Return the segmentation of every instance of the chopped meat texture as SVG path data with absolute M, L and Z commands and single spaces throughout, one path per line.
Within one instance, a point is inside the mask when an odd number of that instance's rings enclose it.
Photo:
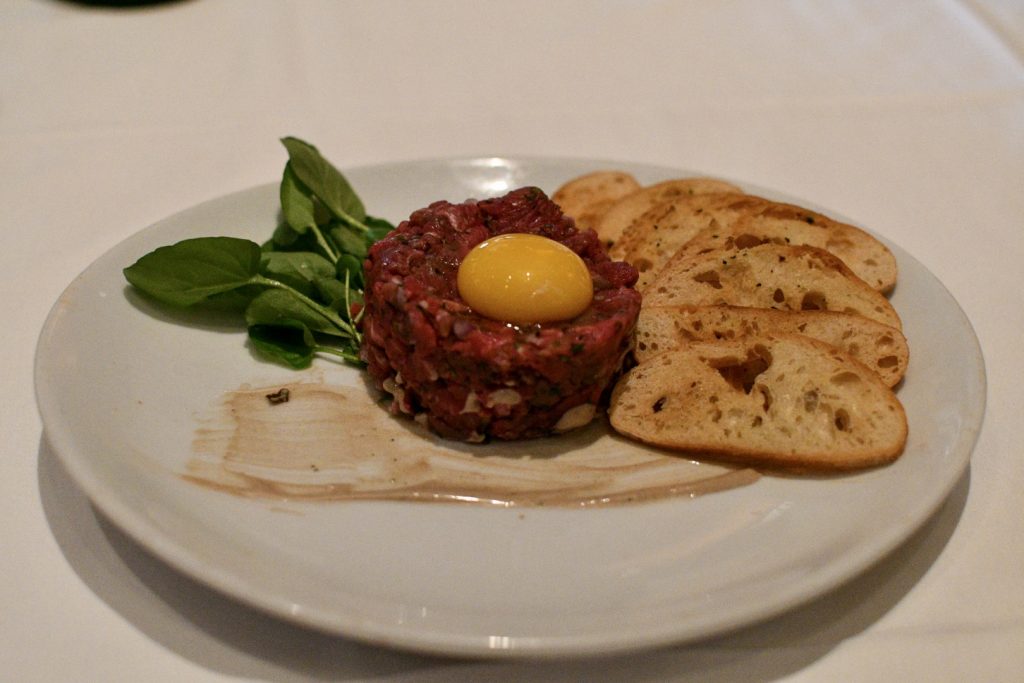
M 640 296 L 633 287 L 638 273 L 628 263 L 611 261 L 593 230 L 580 231 L 540 189 L 526 186 L 499 198 L 454 204 L 442 200 L 416 212 L 371 249 L 364 266 L 366 279 L 362 355 L 374 384 L 393 395 L 392 412 L 424 417 L 429 428 L 447 438 L 470 441 L 529 438 L 546 435 L 582 421 L 574 417 L 588 412 L 587 406 L 596 406 L 628 351 L 640 306 Z M 519 326 L 479 316 L 462 301 L 457 290 L 457 269 L 470 250 L 485 239 L 505 233 L 533 233 L 561 242 L 579 255 L 590 270 L 595 291 L 591 306 L 574 319 L 560 322 Z M 559 420 L 572 409 L 571 419 Z

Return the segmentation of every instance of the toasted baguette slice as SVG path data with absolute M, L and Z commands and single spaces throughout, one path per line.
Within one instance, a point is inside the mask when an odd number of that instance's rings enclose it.
M 742 190 L 734 185 L 717 179 L 700 177 L 667 180 L 644 187 L 618 200 L 602 215 L 595 228 L 599 236 L 606 245 L 613 245 L 632 222 L 656 204 L 675 198 L 708 193 L 738 193 Z
M 732 340 L 762 334 L 801 334 L 818 340 L 842 350 L 876 372 L 887 386 L 896 386 L 904 375 L 909 361 L 909 349 L 905 338 L 900 330 L 856 314 L 818 310 L 795 311 L 729 306 L 643 306 L 636 327 L 636 343 L 633 353 L 636 361 L 641 364 L 654 356 L 694 341 Z
M 719 224 L 709 212 L 696 213 L 688 210 L 687 198 L 679 198 L 658 203 L 633 220 L 608 251 L 614 259 L 628 261 L 638 270 L 639 278 L 635 286 L 641 293 L 645 290 L 675 253 L 704 231 L 715 229 Z
M 560 206 L 565 214 L 574 218 L 579 228 L 593 228 L 602 214 L 617 200 L 641 188 L 640 184 L 631 174 L 619 171 L 603 170 L 590 173 L 571 179 L 558 188 L 552 196 L 552 200 Z
M 794 205 L 780 203 L 750 195 L 727 193 L 694 195 L 667 201 L 653 207 L 631 223 L 611 250 L 615 258 L 631 262 L 642 273 L 637 287 L 642 291 L 675 252 L 684 248 L 691 253 L 717 248 L 747 247 L 770 241 L 780 244 L 808 245 L 826 249 L 840 258 L 861 278 L 880 291 L 891 292 L 897 280 L 897 264 L 894 256 L 886 246 L 866 231 Z
M 898 329 L 903 329 L 899 317 L 885 296 L 862 281 L 839 259 L 825 250 L 806 246 L 784 246 L 768 243 L 747 249 L 711 251 L 693 256 L 673 258 L 659 274 L 644 293 L 645 305 L 730 305 L 787 310 L 826 310 L 856 313 Z
M 778 203 L 759 198 L 738 198 L 735 202 L 720 208 L 712 207 L 702 211 L 699 202 L 689 203 L 686 208 L 691 213 L 706 220 L 709 213 L 718 226 L 704 230 L 684 246 L 689 253 L 719 248 L 745 247 L 767 242 L 781 244 L 808 245 L 825 249 L 839 257 L 863 280 L 879 291 L 888 292 L 894 288 L 897 277 L 897 265 L 894 255 L 882 242 L 860 228 L 837 221 L 794 205 Z
M 871 370 L 836 348 L 800 335 L 779 335 L 715 342 L 697 342 L 658 355 L 632 369 L 617 383 L 612 394 L 609 412 L 612 428 L 625 435 L 655 445 L 697 453 L 706 453 L 749 465 L 819 471 L 856 469 L 890 462 L 901 454 L 908 434 L 904 409 L 892 391 Z

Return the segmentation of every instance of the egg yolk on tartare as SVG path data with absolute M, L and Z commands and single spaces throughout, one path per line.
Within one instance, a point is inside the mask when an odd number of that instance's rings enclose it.
M 593 283 L 587 266 L 575 252 L 559 242 L 535 234 L 509 233 L 488 239 L 475 246 L 467 255 L 459 267 L 457 278 L 458 291 L 463 300 L 479 314 L 489 318 L 515 324 L 543 323 L 570 320 L 588 308 L 593 297 Z

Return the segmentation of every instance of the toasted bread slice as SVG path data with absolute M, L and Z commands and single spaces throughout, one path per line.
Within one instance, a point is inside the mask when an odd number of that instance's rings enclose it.
M 826 249 L 840 258 L 861 278 L 880 291 L 891 292 L 897 280 L 897 263 L 891 251 L 875 237 L 858 227 L 836 221 L 798 206 L 776 202 L 751 195 L 726 193 L 694 195 L 667 201 L 655 206 L 637 218 L 628 226 L 611 250 L 615 258 L 629 261 L 641 272 L 637 289 L 643 290 L 676 251 L 684 248 L 691 253 L 717 248 L 747 247 L 770 241 L 779 244 L 808 245 Z
M 714 219 L 716 226 L 703 231 L 684 246 L 691 253 L 710 249 L 754 246 L 766 242 L 781 244 L 806 245 L 823 248 L 839 257 L 862 279 L 876 289 L 883 292 L 892 291 L 897 279 L 897 264 L 894 256 L 888 248 L 874 236 L 859 228 L 797 206 L 746 195 L 732 195 L 705 202 L 699 200 L 688 202 L 680 210 L 694 216 L 690 221 Z
M 632 369 L 617 383 L 612 394 L 609 412 L 612 428 L 625 435 L 655 445 L 696 453 L 704 453 L 754 466 L 820 471 L 857 469 L 891 462 L 901 454 L 908 434 L 904 409 L 894 394 L 873 371 L 836 348 L 801 335 L 779 335 L 714 342 L 696 342 L 656 356 Z
M 602 215 L 595 228 L 599 236 L 606 245 L 613 245 L 632 222 L 656 204 L 675 198 L 708 193 L 738 193 L 742 190 L 734 185 L 718 179 L 698 177 L 667 180 L 644 187 L 618 200 Z
M 876 372 L 887 386 L 896 386 L 904 375 L 909 361 L 909 349 L 905 338 L 900 330 L 859 315 L 848 313 L 816 310 L 796 311 L 730 306 L 643 306 L 636 327 L 636 343 L 633 353 L 636 361 L 641 364 L 654 356 L 694 341 L 732 340 L 762 334 L 802 334 L 839 348 Z
M 644 293 L 645 305 L 730 305 L 787 310 L 827 310 L 855 313 L 902 330 L 900 318 L 885 296 L 862 281 L 839 259 L 825 250 L 807 246 L 785 246 L 767 243 L 746 249 L 711 251 L 691 256 L 679 254 L 670 261 Z
M 594 228 L 601 215 L 617 200 L 641 188 L 641 184 L 629 173 L 611 170 L 602 170 L 579 176 L 568 181 L 558 188 L 552 196 L 552 200 L 560 206 L 565 214 L 574 218 L 579 228 Z
M 635 287 L 643 292 L 669 260 L 682 248 L 705 230 L 715 230 L 719 224 L 709 212 L 694 212 L 689 210 L 687 197 L 657 203 L 635 219 L 625 230 L 619 239 L 610 247 L 609 252 L 614 259 L 629 261 L 637 270 L 640 275 Z

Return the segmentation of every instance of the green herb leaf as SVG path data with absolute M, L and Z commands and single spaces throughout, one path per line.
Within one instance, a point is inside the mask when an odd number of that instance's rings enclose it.
M 312 195 L 297 179 L 292 168 L 291 161 L 285 166 L 280 187 L 280 198 L 283 217 L 288 225 L 298 234 L 304 234 L 310 229 L 315 229 L 317 225 L 315 218 L 314 200 Z
M 364 233 L 359 232 L 345 224 L 340 224 L 330 229 L 330 234 L 333 240 L 340 246 L 342 251 L 355 257 L 360 260 L 365 258 L 368 250 L 368 246 L 364 237 Z
M 275 230 L 271 240 L 264 245 L 264 251 L 300 251 L 320 253 L 323 249 L 317 238 L 318 231 L 309 230 L 304 235 L 297 232 L 285 222 L 280 224 Z
M 247 326 L 260 325 L 281 325 L 300 329 L 307 328 L 312 331 L 322 332 L 336 336 L 347 337 L 351 334 L 339 325 L 332 316 L 333 312 L 308 300 L 304 300 L 288 289 L 267 289 L 251 301 L 245 312 Z
M 248 333 L 250 341 L 255 350 L 265 357 L 282 363 L 295 369 L 304 369 L 310 365 L 315 355 L 315 347 L 307 342 L 304 330 L 285 327 L 256 325 L 249 328 Z
M 328 277 L 318 278 L 314 281 L 314 285 L 317 291 L 319 299 L 325 302 L 335 311 L 344 311 L 345 307 L 346 289 L 344 282 L 340 281 L 332 274 Z
M 310 297 L 317 291 L 313 283 L 319 278 L 332 277 L 336 274 L 336 267 L 328 260 L 316 253 L 292 251 L 272 251 L 263 253 L 261 261 L 260 271 L 263 275 L 283 283 Z
M 289 164 L 295 176 L 311 193 L 317 197 L 332 214 L 354 227 L 360 227 L 366 216 L 365 207 L 342 173 L 326 160 L 314 146 L 295 137 L 287 137 L 280 140 L 289 153 Z
M 184 307 L 195 305 L 214 296 L 253 284 L 259 273 L 261 254 L 260 246 L 248 240 L 226 237 L 204 237 L 185 240 L 172 245 L 158 248 L 142 257 L 134 264 L 123 271 L 126 278 L 131 284 L 158 300 L 172 305 Z

